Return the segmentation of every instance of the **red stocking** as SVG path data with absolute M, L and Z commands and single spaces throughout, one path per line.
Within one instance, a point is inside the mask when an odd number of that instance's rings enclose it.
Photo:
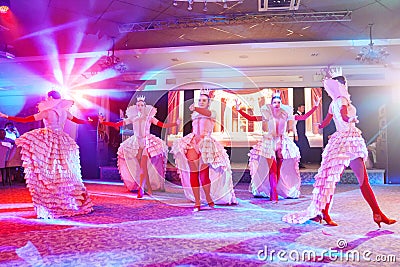
M 208 204 L 213 207 L 214 205 L 213 201 L 210 194 L 211 184 L 211 182 L 209 176 L 209 168 L 207 165 L 203 165 L 201 170 L 200 173 L 200 178 L 202 185 L 206 198 Z
M 369 183 L 369 178 L 366 169 L 364 169 L 364 176 L 363 183 L 364 184 L 360 185 L 361 192 L 365 200 L 366 200 L 374 214 L 382 214 L 374 194 L 371 187 Z
M 278 176 L 277 177 L 278 172 L 277 163 L 275 159 L 273 159 L 270 169 L 269 173 L 270 191 L 270 200 L 273 201 L 278 201 L 278 197 L 276 189 L 277 188 Z

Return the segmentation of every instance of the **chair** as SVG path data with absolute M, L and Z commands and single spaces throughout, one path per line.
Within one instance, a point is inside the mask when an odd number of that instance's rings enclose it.
M 3 185 L 3 187 L 6 183 L 7 178 L 6 171 L 6 162 L 7 162 L 10 151 L 10 147 L 3 145 L 2 141 L 0 144 L 0 171 L 2 179 Z
M 10 150 L 8 159 L 6 163 L 6 182 L 8 181 L 11 186 L 12 181 L 12 177 L 14 174 L 14 180 L 16 180 L 15 177 L 15 170 L 13 174 L 11 171 L 13 168 L 14 170 L 18 167 L 22 167 L 21 151 L 21 147 L 18 147 L 14 145 Z

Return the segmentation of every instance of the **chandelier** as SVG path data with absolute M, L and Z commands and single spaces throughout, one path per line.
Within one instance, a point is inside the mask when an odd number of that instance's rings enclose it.
M 113 69 L 122 73 L 126 72 L 127 70 L 128 69 L 126 64 L 122 62 L 121 62 L 120 58 L 115 55 L 115 40 L 113 37 L 113 42 L 112 49 L 108 51 L 107 56 L 103 57 L 101 61 L 100 60 L 99 65 L 103 70 L 112 68 Z
M 386 58 L 389 54 L 385 49 L 385 48 L 376 47 L 372 41 L 372 28 L 373 24 L 369 24 L 370 30 L 370 42 L 367 47 L 363 47 L 355 59 L 363 63 L 372 64 L 376 64 L 383 63 Z
M 195 2 L 199 3 L 203 3 L 203 11 L 206 12 L 207 12 L 207 3 L 221 3 L 223 4 L 223 8 L 226 9 L 228 8 L 228 3 L 226 2 L 236 2 L 240 4 L 244 2 L 244 0 L 173 0 L 173 6 L 178 6 L 178 2 L 187 2 L 188 4 L 187 10 L 188 9 L 190 12 L 193 8 L 193 6 Z

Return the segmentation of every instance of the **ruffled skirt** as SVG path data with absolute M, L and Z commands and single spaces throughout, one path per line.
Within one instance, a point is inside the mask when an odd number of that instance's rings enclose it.
M 61 131 L 55 131 L 45 128 L 33 130 L 24 134 L 16 139 L 16 144 L 21 147 L 21 153 L 27 186 L 30 192 L 36 213 L 38 218 L 54 218 L 65 217 L 88 213 L 93 210 L 91 200 L 82 181 L 78 147 L 74 140 L 67 134 Z
M 211 183 L 211 197 L 216 204 L 237 204 L 237 202 L 233 187 L 232 174 L 229 158 L 223 146 L 210 136 L 205 136 L 197 143 L 195 139 L 195 135 L 191 133 L 180 139 L 174 141 L 171 151 L 174 155 L 177 171 L 181 179 L 182 186 L 184 190 L 185 195 L 189 200 L 194 201 L 194 197 L 190 182 L 190 170 L 187 157 L 186 156 L 187 150 L 193 148 L 200 154 L 200 163 L 209 165 L 209 176 Z M 201 202 L 207 202 L 203 191 L 201 189 Z
M 272 159 L 276 159 L 276 150 L 280 147 L 283 159 L 283 160 L 276 190 L 278 195 L 284 198 L 298 198 L 300 194 L 300 189 L 301 181 L 299 169 L 300 152 L 298 148 L 295 144 L 292 139 L 285 135 L 280 137 L 277 137 L 267 134 L 250 150 L 249 157 L 249 166 L 251 178 L 251 191 L 254 196 L 265 197 L 270 197 L 270 189 L 269 172 Z
M 118 150 L 118 167 L 122 180 L 129 191 L 138 190 L 140 181 L 140 174 L 141 170 L 140 163 L 137 158 L 138 153 L 141 148 L 143 149 L 143 154 L 147 155 L 149 159 L 147 162 L 147 166 L 149 179 L 152 190 L 157 190 L 164 191 L 164 186 L 168 149 L 164 141 L 157 137 L 150 134 L 144 138 L 140 138 L 134 135 L 122 142 Z
M 321 214 L 321 211 L 325 208 L 326 204 L 330 202 L 335 190 L 336 183 L 340 181 L 341 176 L 345 169 L 345 168 L 349 166 L 351 161 L 358 158 L 362 158 L 365 162 L 367 158 L 368 154 L 364 139 L 362 137 L 361 132 L 357 127 L 352 127 L 344 131 L 334 133 L 329 140 L 322 154 L 322 160 L 321 165 L 315 178 L 312 201 L 309 207 L 304 211 L 287 215 L 283 217 L 284 221 L 292 223 L 303 223 L 309 219 Z

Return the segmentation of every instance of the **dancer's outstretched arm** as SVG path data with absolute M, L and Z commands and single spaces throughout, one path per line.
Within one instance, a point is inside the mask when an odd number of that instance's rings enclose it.
M 324 120 L 320 123 L 318 127 L 319 129 L 323 129 L 325 127 L 329 124 L 333 117 L 333 114 L 329 113 L 328 112 Z
M 19 117 L 9 116 L 0 112 L 0 117 L 5 118 L 9 120 L 16 121 L 14 122 L 19 122 L 24 123 L 37 121 L 36 120 L 35 118 L 34 115 L 29 116 L 25 117 Z
M 171 123 L 164 123 L 153 117 L 151 120 L 152 123 L 162 128 L 169 128 L 177 126 L 181 125 L 180 124 L 180 120 L 175 121 L 177 122 Z
M 118 128 L 124 125 L 124 121 L 122 120 L 118 122 L 114 123 L 116 122 L 109 122 L 103 121 L 100 117 L 99 120 L 100 124 L 104 124 L 103 125 L 114 127 L 117 131 L 118 130 L 120 129 Z
M 314 107 L 306 113 L 302 115 L 295 115 L 295 120 L 306 120 L 318 107 L 321 99 L 320 97 L 316 99 L 314 103 Z
M 75 123 L 80 124 L 87 124 L 93 121 L 89 116 L 88 119 L 89 120 L 86 120 L 80 119 L 74 116 L 70 113 L 68 111 L 68 119 Z

